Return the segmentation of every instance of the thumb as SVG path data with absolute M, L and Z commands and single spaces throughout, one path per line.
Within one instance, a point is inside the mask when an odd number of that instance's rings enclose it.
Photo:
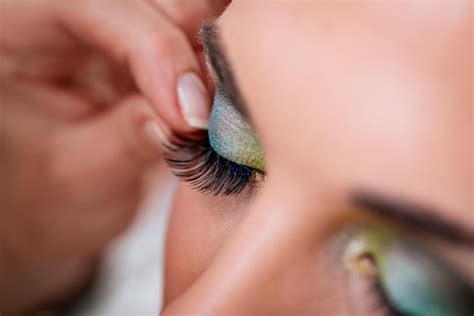
M 54 143 L 51 166 L 57 179 L 61 179 L 61 184 L 70 187 L 69 192 L 80 192 L 82 198 L 92 202 L 98 199 L 103 199 L 122 191 L 133 182 L 140 178 L 146 166 L 161 158 L 161 133 L 150 104 L 144 97 L 136 95 L 129 98 L 110 108 L 110 110 L 88 121 L 79 123 L 62 131 Z

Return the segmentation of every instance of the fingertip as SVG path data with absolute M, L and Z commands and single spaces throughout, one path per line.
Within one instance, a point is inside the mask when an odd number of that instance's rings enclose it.
M 189 126 L 195 129 L 207 130 L 208 128 L 210 112 L 210 96 L 204 84 L 197 74 L 188 71 L 179 77 L 177 87 L 177 92 L 178 100 L 182 115 Z
M 211 106 L 209 91 L 201 78 L 202 73 L 200 64 L 197 57 L 187 42 L 179 40 L 170 47 L 167 40 L 159 39 L 156 44 L 151 44 L 132 56 L 131 65 L 140 89 L 150 100 L 154 110 L 164 122 L 174 133 L 186 135 L 207 129 Z M 163 45 L 168 47 L 164 50 Z
M 148 138 L 148 141 L 161 149 L 164 147 L 168 149 L 175 150 L 177 149 L 177 146 L 172 143 L 169 139 L 167 135 L 163 130 L 159 123 L 155 120 L 149 119 L 143 125 L 143 131 L 146 138 Z

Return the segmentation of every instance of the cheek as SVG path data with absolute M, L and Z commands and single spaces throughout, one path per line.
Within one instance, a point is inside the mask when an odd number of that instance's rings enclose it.
M 239 196 L 229 197 L 218 197 L 201 193 L 191 189 L 186 184 L 180 183 L 177 192 L 169 221 L 166 244 L 165 267 L 165 292 L 164 302 L 165 306 L 178 297 L 194 283 L 204 272 L 218 253 L 224 243 L 245 214 L 251 200 L 244 190 Z

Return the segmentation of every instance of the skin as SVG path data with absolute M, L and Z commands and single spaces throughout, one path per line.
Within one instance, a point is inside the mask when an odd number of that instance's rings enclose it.
M 333 315 L 376 314 L 364 308 L 354 310 L 354 301 L 367 301 L 368 292 L 354 294 L 346 285 L 342 265 L 331 253 L 333 236 L 342 230 L 343 223 L 354 221 L 356 211 L 348 205 L 347 197 L 354 189 L 363 188 L 435 208 L 440 216 L 449 217 L 474 232 L 472 189 L 472 27 L 472 5 L 468 2 L 313 3 L 307 2 L 260 2 L 234 1 L 218 20 L 224 46 L 266 154 L 267 176 L 264 186 L 255 194 L 245 192 L 235 197 L 216 197 L 195 192 L 185 184 L 180 185 L 170 219 L 166 254 L 165 315 Z
M 53 304 L 77 293 L 91 277 L 104 247 L 129 225 L 135 214 L 141 200 L 144 178 L 161 159 L 161 137 L 157 127 L 164 133 L 173 131 L 191 137 L 198 131 L 187 123 L 178 104 L 177 83 L 182 75 L 192 73 L 203 78 L 199 48 L 194 37 L 202 20 L 216 15 L 226 1 L 172 1 L 150 0 L 122 1 L 30 1 L 0 0 L 0 7 L 0 210 L 0 277 L 2 284 L 0 291 L 0 311 L 16 313 L 33 310 L 46 304 Z

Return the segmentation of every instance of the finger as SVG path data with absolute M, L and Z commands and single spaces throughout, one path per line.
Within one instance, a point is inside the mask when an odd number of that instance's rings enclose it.
M 135 95 L 113 106 L 107 111 L 91 120 L 62 128 L 58 130 L 51 143 L 48 142 L 48 183 L 55 193 L 55 203 L 62 212 L 56 218 L 58 235 L 71 237 L 70 247 L 84 255 L 97 251 L 107 242 L 127 227 L 135 215 L 143 193 L 143 177 L 151 167 L 155 166 L 155 162 L 161 161 L 161 136 L 150 104 L 143 96 Z M 77 239 L 77 235 L 84 238 Z
M 229 0 L 196 0 L 192 1 L 186 0 L 177 0 L 173 1 L 165 0 L 148 0 L 150 4 L 160 11 L 164 13 L 170 21 L 181 28 L 187 35 L 193 45 L 196 45 L 197 39 L 196 35 L 198 32 L 201 25 L 204 20 L 217 17 L 231 1 Z
M 142 1 L 122 1 L 118 2 L 102 1 L 81 1 L 79 2 L 68 2 L 67 6 L 59 4 L 62 9 L 58 11 L 60 21 L 65 27 L 82 40 L 101 49 L 109 54 L 118 61 L 129 67 L 138 87 L 150 100 L 159 116 L 175 131 L 179 133 L 187 133 L 206 128 L 210 110 L 210 99 L 202 81 L 203 75 L 196 56 L 185 34 L 158 12 Z
M 85 123 L 78 124 L 59 131 L 54 143 L 52 156 L 55 160 L 52 164 L 56 175 L 63 179 L 65 183 L 72 183 L 71 191 L 77 191 L 81 196 L 81 200 L 92 202 L 107 198 L 118 192 L 141 175 L 146 166 L 157 160 L 161 157 L 161 141 L 157 123 L 154 118 L 150 105 L 143 96 L 133 96 L 118 104 L 103 114 Z

